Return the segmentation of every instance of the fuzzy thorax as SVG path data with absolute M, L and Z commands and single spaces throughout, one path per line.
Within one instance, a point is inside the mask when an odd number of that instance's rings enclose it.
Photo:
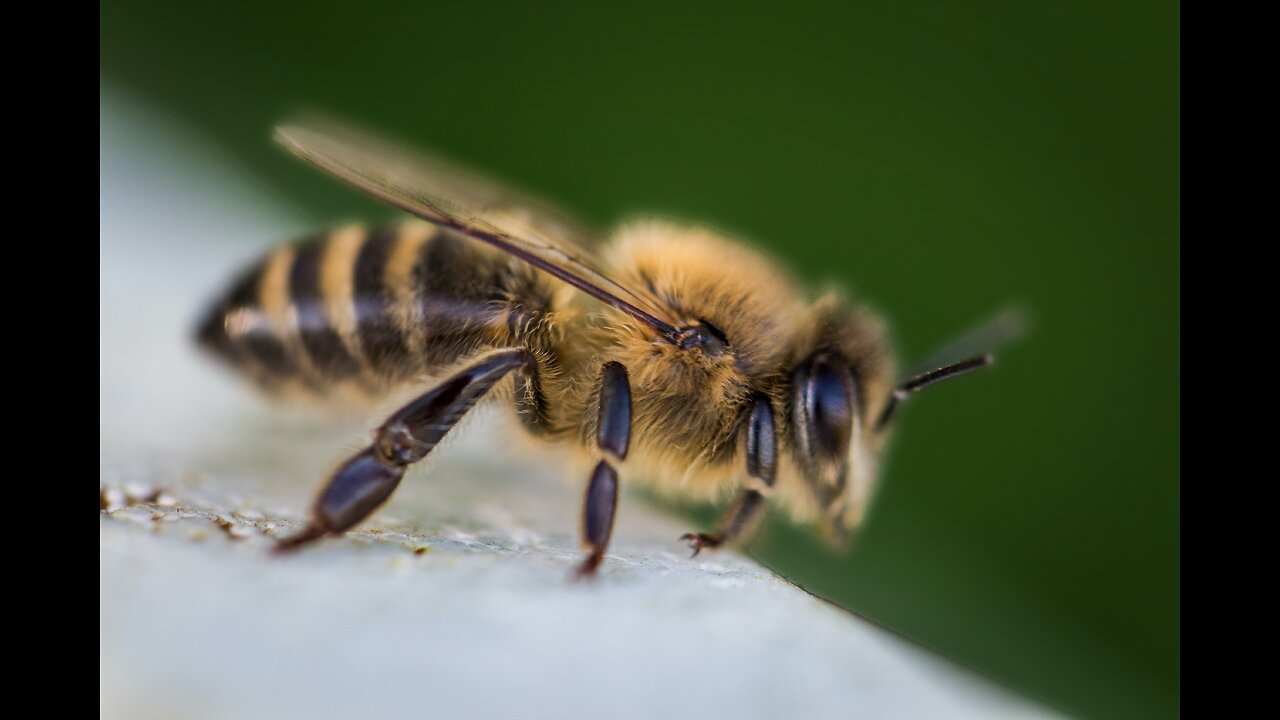
M 800 475 L 794 452 L 790 385 L 795 366 L 822 349 L 834 350 L 848 358 L 861 384 L 868 414 L 886 401 L 893 370 L 878 320 L 831 294 L 811 303 L 801 286 L 770 257 L 706 229 L 648 220 L 622 226 L 606 252 L 607 269 L 623 284 L 645 294 L 679 327 L 707 325 L 726 340 L 723 347 L 685 349 L 658 336 L 654 330 L 613 309 L 602 309 L 591 317 L 595 367 L 607 359 L 621 362 L 629 371 L 634 394 L 634 448 L 628 475 L 674 496 L 695 499 L 723 498 L 746 481 L 742 434 L 744 411 L 753 392 L 768 396 L 777 419 L 781 461 L 773 500 L 800 521 L 830 516 L 839 525 L 856 523 L 868 499 L 881 443 L 863 424 L 850 450 L 848 486 L 840 500 L 820 508 L 810 487 Z M 583 403 L 588 409 L 584 440 L 593 437 L 591 388 L 584 388 Z

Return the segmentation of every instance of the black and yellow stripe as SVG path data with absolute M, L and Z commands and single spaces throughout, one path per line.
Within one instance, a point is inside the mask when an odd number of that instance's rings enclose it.
M 200 325 L 197 337 L 203 346 L 268 386 L 297 382 L 316 391 L 351 381 L 372 390 L 444 367 L 484 347 L 511 344 L 513 315 L 521 317 L 520 328 L 530 327 L 529 318 L 551 310 L 552 282 L 521 262 L 464 237 L 421 221 L 374 229 L 350 226 L 279 247 L 243 272 Z

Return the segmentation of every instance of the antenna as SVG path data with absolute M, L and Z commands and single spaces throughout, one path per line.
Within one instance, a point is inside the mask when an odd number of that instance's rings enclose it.
M 891 420 L 899 404 L 912 394 L 941 381 L 987 367 L 994 363 L 994 355 L 988 351 L 1019 337 L 1023 333 L 1027 324 L 1025 313 L 1017 308 L 1008 308 L 998 313 L 995 317 L 936 353 L 898 385 L 876 423 L 875 430 L 882 430 Z

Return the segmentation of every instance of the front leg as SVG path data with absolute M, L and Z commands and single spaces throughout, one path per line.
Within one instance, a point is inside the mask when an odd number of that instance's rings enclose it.
M 496 383 L 510 372 L 534 362 L 523 349 L 506 349 L 487 355 L 481 360 L 441 382 L 431 390 L 397 411 L 375 432 L 372 444 L 352 457 L 335 472 L 313 506 L 311 520 L 302 532 L 281 541 L 280 548 L 292 548 L 328 535 L 344 532 L 369 515 L 387 499 L 399 484 L 408 466 L 424 458 L 463 416 Z
M 577 570 L 579 577 L 591 577 L 597 571 L 609 543 L 617 504 L 618 475 L 610 459 L 620 463 L 628 454 L 631 429 L 631 395 L 628 375 L 624 366 L 616 362 L 608 362 L 602 368 L 599 394 L 596 445 L 603 457 L 596 465 L 591 477 L 584 502 L 583 538 L 588 554 Z
M 774 418 L 771 404 L 765 395 L 757 393 L 753 397 L 746 426 L 746 462 L 749 481 L 747 489 L 742 492 L 730 510 L 720 522 L 719 529 L 715 534 L 689 533 L 681 537 L 693 551 L 694 557 L 704 548 L 714 549 L 724 544 L 747 539 L 754 531 L 765 507 L 764 496 L 772 487 L 776 477 L 777 449 Z

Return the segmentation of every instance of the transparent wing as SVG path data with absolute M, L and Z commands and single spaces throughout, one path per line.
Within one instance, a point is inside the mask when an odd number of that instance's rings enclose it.
M 610 279 L 597 269 L 588 244 L 592 236 L 576 223 L 541 202 L 531 200 L 440 159 L 329 121 L 278 126 L 274 139 L 296 155 L 357 188 L 418 217 L 478 239 L 522 259 L 582 291 L 645 322 L 670 339 L 678 333 L 658 305 L 641 294 Z
M 940 350 L 902 379 L 876 422 L 877 429 L 884 428 L 894 416 L 897 406 L 911 395 L 941 381 L 987 367 L 994 361 L 993 350 L 1017 338 L 1025 332 L 1027 321 L 1025 312 L 1015 307 L 1003 310 L 990 320 Z
M 985 357 L 1000 347 L 1020 337 L 1026 330 L 1028 324 L 1027 313 L 1023 309 L 1016 307 L 1009 307 L 1002 310 L 990 319 L 934 353 L 926 360 L 918 365 L 903 379 L 905 384 L 916 378 L 959 364 L 967 360 Z

